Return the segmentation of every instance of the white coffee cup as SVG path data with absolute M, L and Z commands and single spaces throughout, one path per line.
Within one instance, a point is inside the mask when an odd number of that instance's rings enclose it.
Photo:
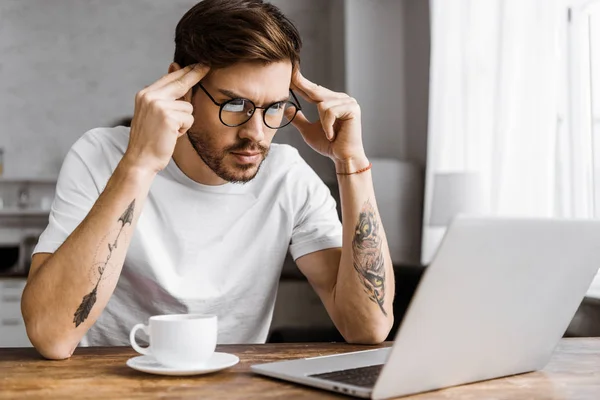
M 133 327 L 130 333 L 130 341 L 133 348 L 140 354 L 152 356 L 160 363 L 167 367 L 174 368 L 195 368 L 204 366 L 215 350 L 217 341 L 217 315 L 183 314 L 177 315 L 160 315 L 150 317 L 148 325 L 138 324 Z M 135 334 L 138 329 L 142 329 L 149 337 L 149 346 L 145 348 L 140 347 L 135 340 Z

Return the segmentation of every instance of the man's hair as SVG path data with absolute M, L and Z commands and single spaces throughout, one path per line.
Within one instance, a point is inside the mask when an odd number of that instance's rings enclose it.
M 184 15 L 176 27 L 174 61 L 182 67 L 197 63 L 216 69 L 229 67 L 239 62 L 250 61 L 268 63 L 290 60 L 294 69 L 298 66 L 301 43 L 299 32 L 289 19 L 276 7 L 261 0 L 204 0 L 197 4 Z

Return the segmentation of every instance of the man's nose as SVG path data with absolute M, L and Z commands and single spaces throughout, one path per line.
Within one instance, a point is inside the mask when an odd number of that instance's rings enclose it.
M 263 141 L 264 137 L 264 130 L 266 127 L 263 122 L 262 114 L 260 109 L 256 109 L 252 116 L 246 123 L 242 125 L 239 134 L 240 138 L 248 138 L 254 142 L 259 143 Z

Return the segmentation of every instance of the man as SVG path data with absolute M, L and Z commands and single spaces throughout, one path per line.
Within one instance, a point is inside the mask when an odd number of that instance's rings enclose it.
M 177 26 L 175 58 L 166 75 L 137 94 L 131 128 L 95 129 L 85 134 L 70 150 L 61 169 L 49 223 L 35 250 L 28 282 L 23 294 L 22 309 L 29 338 L 42 355 L 51 359 L 69 358 L 77 345 L 125 345 L 132 325 L 156 314 L 199 313 L 219 315 L 219 343 L 264 342 L 268 332 L 282 263 L 288 250 L 323 302 L 338 330 L 348 342 L 376 343 L 385 339 L 393 323 L 394 280 L 390 255 L 375 200 L 369 164 L 362 145 L 360 111 L 356 101 L 345 94 L 332 92 L 305 79 L 298 70 L 301 41 L 297 30 L 277 8 L 258 0 L 205 0 L 188 11 Z M 343 227 L 337 217 L 335 203 L 326 187 L 291 146 L 270 144 L 277 129 L 291 121 L 314 150 L 334 161 L 339 178 Z M 317 106 L 321 120 L 310 123 L 300 110 L 297 94 Z

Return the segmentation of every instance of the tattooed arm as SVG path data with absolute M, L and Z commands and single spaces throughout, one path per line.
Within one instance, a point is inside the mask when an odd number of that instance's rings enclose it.
M 143 203 L 154 176 L 143 170 L 129 166 L 122 162 L 116 170 L 87 216 L 54 254 L 40 253 L 33 256 L 31 269 L 22 300 L 22 311 L 29 337 L 32 343 L 43 356 L 52 359 L 68 358 L 84 335 L 97 319 L 106 305 L 116 286 L 127 250 Z
M 380 228 L 380 222 L 376 211 L 368 199 L 364 204 L 360 211 L 352 242 L 353 265 L 364 288 L 369 297 L 369 299 L 378 304 L 383 314 L 387 316 L 387 312 L 384 307 L 386 294 L 385 281 L 385 259 L 382 244 L 382 238 L 383 232 Z
M 36 254 L 33 258 L 27 284 L 23 294 L 21 307 L 28 335 L 32 343 L 43 356 L 53 359 L 62 359 L 70 356 L 87 331 L 95 322 L 106 305 L 116 286 L 138 217 L 156 173 L 167 165 L 173 154 L 178 139 L 184 135 L 193 123 L 191 99 L 191 88 L 207 74 L 208 68 L 196 65 L 181 68 L 173 63 L 168 74 L 138 93 L 135 100 L 135 109 L 126 152 L 107 184 L 88 214 L 53 254 Z M 82 190 L 76 182 L 63 195 Z M 65 175 L 69 176 L 69 168 L 65 168 Z M 80 169 L 86 166 L 77 164 Z
M 298 266 L 318 293 L 334 323 L 340 332 L 348 342 L 369 344 L 378 343 L 386 339 L 393 323 L 394 276 L 387 242 L 376 205 L 370 170 L 359 174 L 338 177 L 338 181 L 340 189 L 343 225 L 343 249 L 330 249 L 317 252 L 301 257 L 296 260 Z M 338 170 L 354 171 L 369 164 L 366 160 L 356 162 L 356 166 L 338 166 Z
M 377 208 L 370 171 L 349 175 L 339 175 L 343 225 L 343 249 L 324 250 L 302 257 L 295 261 L 318 293 L 337 328 L 348 342 L 375 343 L 386 339 L 393 323 L 392 301 L 394 296 L 394 281 L 392 265 L 386 238 Z M 301 133 L 305 141 L 312 149 L 334 161 L 338 173 L 353 173 L 369 166 L 363 147 L 360 108 L 356 100 L 344 93 L 338 93 L 311 82 L 297 70 L 292 79 L 292 86 L 305 100 L 316 105 L 321 120 L 310 123 L 300 110 L 291 122 Z

